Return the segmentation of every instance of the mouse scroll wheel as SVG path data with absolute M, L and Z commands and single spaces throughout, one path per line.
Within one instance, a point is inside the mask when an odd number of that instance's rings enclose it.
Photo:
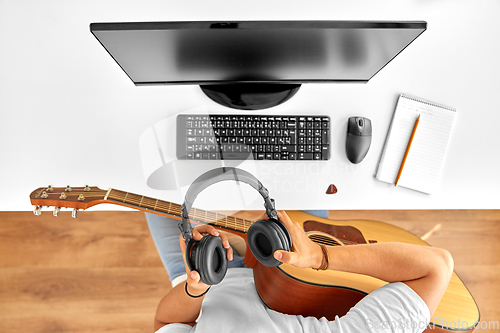
M 358 120 L 358 125 L 361 127 L 363 127 L 363 119 L 361 118 L 359 119 Z

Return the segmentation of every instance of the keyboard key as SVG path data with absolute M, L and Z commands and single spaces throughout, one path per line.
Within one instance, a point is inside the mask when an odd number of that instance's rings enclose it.
M 329 154 L 330 148 L 329 150 L 329 145 L 323 145 L 322 148 L 322 159 L 324 160 L 328 160 L 329 158 Z
M 296 159 L 301 160 L 312 160 L 313 158 L 313 153 L 298 153 L 298 158 Z
M 223 152 L 221 155 L 221 159 L 226 160 L 245 160 L 249 158 L 251 154 L 247 153 L 243 153 L 227 152 Z
M 328 144 L 329 144 L 329 130 L 327 129 L 323 129 L 321 133 L 321 135 L 323 143 Z
M 284 152 L 295 152 L 297 151 L 297 147 L 294 145 L 285 145 L 281 146 L 281 151 Z

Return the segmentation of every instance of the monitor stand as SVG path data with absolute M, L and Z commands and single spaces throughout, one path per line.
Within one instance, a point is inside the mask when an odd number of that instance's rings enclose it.
M 243 110 L 257 110 L 264 109 L 276 106 L 288 100 L 297 92 L 301 85 L 299 84 L 283 84 L 261 83 L 235 83 L 233 84 L 207 85 L 199 85 L 203 92 L 211 99 L 219 104 L 232 108 Z

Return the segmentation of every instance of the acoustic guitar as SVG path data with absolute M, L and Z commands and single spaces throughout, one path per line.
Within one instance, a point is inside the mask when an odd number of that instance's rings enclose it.
M 286 314 L 321 317 L 334 320 L 336 315 L 341 316 L 347 313 L 349 309 L 369 293 L 386 284 L 387 282 L 365 275 L 328 270 L 318 271 L 311 269 L 299 269 L 287 264 L 283 264 L 277 267 L 265 267 L 252 256 L 247 244 L 245 263 L 253 268 L 255 284 L 259 295 L 265 304 L 275 310 Z M 72 216 L 76 218 L 78 210 L 104 203 L 120 205 L 181 220 L 181 205 L 114 189 L 102 190 L 96 187 L 56 188 L 48 187 L 34 190 L 30 196 L 31 203 L 36 206 L 34 213 L 40 215 L 42 206 L 54 207 L 54 215 L 58 217 L 60 208 L 73 208 Z M 426 242 L 409 232 L 397 227 L 383 222 L 364 220 L 335 221 L 321 218 L 298 211 L 288 211 L 290 218 L 301 225 L 312 241 L 332 246 L 349 246 L 359 244 L 387 242 L 402 242 L 429 246 Z M 425 332 L 472 332 L 479 321 L 479 310 L 472 296 L 454 271 L 448 287 Z M 253 221 L 193 208 L 189 215 L 192 223 L 208 223 L 219 229 L 236 234 L 246 239 L 246 233 Z

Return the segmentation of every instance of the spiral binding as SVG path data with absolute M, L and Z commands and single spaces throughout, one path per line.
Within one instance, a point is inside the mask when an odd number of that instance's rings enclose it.
M 439 104 L 434 102 L 410 95 L 406 94 L 401 94 L 400 97 L 401 97 L 412 100 L 418 102 L 426 104 L 432 106 L 445 109 L 451 111 L 456 112 L 456 109 L 442 104 Z

